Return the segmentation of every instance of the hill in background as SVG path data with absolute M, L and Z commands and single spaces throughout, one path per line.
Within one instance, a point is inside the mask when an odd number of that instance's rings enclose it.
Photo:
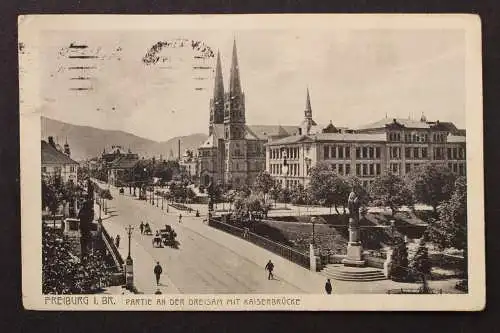
M 77 161 L 83 160 L 100 155 L 105 147 L 108 152 L 113 145 L 118 145 L 126 149 L 130 148 L 132 152 L 137 153 L 141 156 L 148 157 L 155 156 L 158 158 L 161 154 L 164 159 L 168 159 L 172 150 L 175 158 L 177 158 L 178 152 L 178 140 L 181 139 L 181 155 L 187 149 L 196 149 L 207 139 L 207 135 L 199 133 L 192 134 L 187 136 L 175 137 L 167 141 L 159 142 L 141 137 L 122 131 L 102 129 L 86 126 L 75 125 L 43 117 L 41 119 L 41 139 L 47 140 L 48 136 L 53 136 L 57 143 L 63 145 L 67 137 L 71 150 L 71 157 Z

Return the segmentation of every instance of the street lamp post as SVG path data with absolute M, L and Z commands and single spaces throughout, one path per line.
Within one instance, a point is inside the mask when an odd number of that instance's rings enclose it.
M 312 227 L 312 244 L 315 245 L 315 229 L 316 217 L 312 217 L 311 219 Z
M 134 228 L 130 225 L 125 229 L 127 230 L 128 240 L 128 255 L 126 259 L 125 272 L 125 280 L 127 289 L 131 289 L 133 286 L 133 260 L 131 256 L 131 238 L 132 232 Z

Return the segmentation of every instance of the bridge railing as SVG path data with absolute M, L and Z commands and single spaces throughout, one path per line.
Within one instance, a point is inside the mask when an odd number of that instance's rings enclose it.
M 254 244 L 270 251 L 292 262 L 308 269 L 310 268 L 310 260 L 308 255 L 285 245 L 276 242 L 251 232 L 247 229 L 243 229 L 223 222 L 215 218 L 211 218 L 208 224 L 213 227 L 231 234 L 246 240 Z
M 123 269 L 124 261 L 115 245 L 110 236 L 106 230 L 101 223 L 101 233 L 103 241 L 110 254 L 117 269 L 121 271 Z

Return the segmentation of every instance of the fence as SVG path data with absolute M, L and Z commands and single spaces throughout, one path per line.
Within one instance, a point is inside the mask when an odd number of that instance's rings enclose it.
M 292 262 L 308 269 L 310 268 L 310 262 L 309 255 L 300 252 L 290 247 L 273 241 L 244 229 L 228 224 L 224 223 L 213 218 L 209 219 L 209 225 L 213 227 L 244 239 L 254 244 L 270 251 Z
M 119 252 L 105 228 L 101 226 L 101 231 L 102 239 L 106 246 L 106 247 L 111 255 L 118 271 L 122 271 L 124 262 Z

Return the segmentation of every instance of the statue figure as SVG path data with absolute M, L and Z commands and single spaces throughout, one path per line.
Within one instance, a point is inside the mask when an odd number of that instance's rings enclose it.
M 355 220 L 355 221 L 359 221 L 359 213 L 360 203 L 359 198 L 353 188 L 348 198 L 348 203 L 349 217 Z

